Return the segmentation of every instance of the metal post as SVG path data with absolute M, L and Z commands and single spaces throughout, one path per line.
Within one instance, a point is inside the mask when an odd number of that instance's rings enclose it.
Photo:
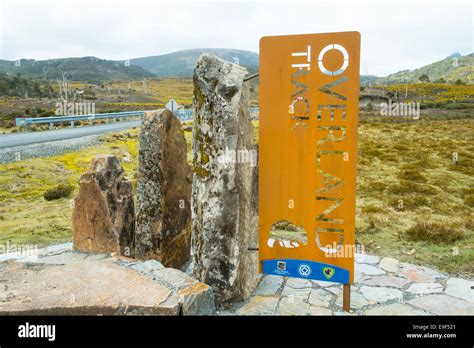
M 116 117 L 115 118 L 114 116 L 113 121 L 115 124 L 117 120 L 116 121 Z
M 53 122 L 49 123 L 49 128 L 52 129 L 54 128 L 54 124 L 52 123 Z
M 343 310 L 347 312 L 350 312 L 350 284 L 344 284 L 343 287 Z
M 74 121 L 70 121 L 70 127 L 73 128 L 74 128 Z

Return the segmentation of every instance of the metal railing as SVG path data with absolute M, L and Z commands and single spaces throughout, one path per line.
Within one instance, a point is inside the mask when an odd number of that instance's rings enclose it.
M 74 127 L 76 122 L 83 121 L 88 121 L 91 126 L 95 120 L 103 120 L 107 123 L 111 122 L 116 123 L 117 121 L 122 122 L 134 121 L 142 117 L 146 111 L 127 111 L 125 112 L 108 113 L 65 116 L 35 117 L 37 118 L 16 118 L 16 126 L 27 127 L 32 124 L 49 124 L 50 128 L 53 128 L 55 123 L 64 123 L 69 122 L 71 127 Z
M 146 112 L 156 110 L 147 110 L 145 111 L 131 111 L 111 113 L 104 113 L 80 115 L 64 116 L 37 117 L 35 118 L 24 118 L 20 117 L 16 118 L 16 126 L 28 128 L 29 125 L 36 124 L 49 124 L 50 129 L 54 128 L 54 124 L 61 123 L 69 123 L 71 127 L 75 126 L 76 122 L 84 121 L 88 121 L 91 126 L 95 120 L 105 120 L 106 123 L 113 122 L 113 123 L 134 121 L 140 119 L 144 114 Z M 193 109 L 179 109 L 173 113 L 182 121 L 187 121 L 193 119 L 194 115 Z M 259 107 L 250 107 L 250 113 L 254 115 L 258 113 Z

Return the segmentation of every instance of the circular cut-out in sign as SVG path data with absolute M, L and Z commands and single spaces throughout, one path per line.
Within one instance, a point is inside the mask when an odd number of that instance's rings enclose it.
M 341 74 L 345 71 L 348 66 L 349 62 L 349 58 L 347 50 L 342 46 L 338 44 L 330 44 L 323 48 L 320 53 L 318 57 L 318 64 L 320 71 L 326 75 L 332 76 L 336 76 Z M 325 68 L 323 61 L 324 57 L 327 52 L 333 49 L 339 51 L 343 56 L 344 57 L 342 65 L 338 70 L 337 70 L 332 71 Z

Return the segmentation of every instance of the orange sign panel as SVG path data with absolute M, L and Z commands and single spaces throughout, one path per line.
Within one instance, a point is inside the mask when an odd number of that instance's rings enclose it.
M 356 174 L 359 79 L 360 34 L 356 32 L 263 37 L 260 41 L 260 64 L 259 188 L 259 248 L 260 272 L 270 274 L 331 281 L 347 284 L 353 284 L 355 226 Z

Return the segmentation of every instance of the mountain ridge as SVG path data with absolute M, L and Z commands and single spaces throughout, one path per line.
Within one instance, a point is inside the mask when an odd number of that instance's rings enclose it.
M 259 54 L 251 51 L 225 48 L 192 48 L 153 56 L 139 57 L 128 60 L 107 60 L 89 56 L 85 57 L 58 58 L 45 60 L 23 59 L 19 60 L 20 64 L 17 67 L 16 61 L 0 60 L 0 73 L 13 76 L 19 73 L 23 77 L 35 79 L 52 79 L 61 78 L 63 71 L 69 80 L 84 81 L 95 83 L 118 80 L 129 80 L 158 77 L 162 78 L 171 77 L 183 78 L 192 76 L 195 63 L 201 53 L 208 52 L 230 61 L 237 62 L 247 68 L 251 74 L 258 71 Z M 391 84 L 411 82 L 419 82 L 420 76 L 427 75 L 429 80 L 433 82 L 444 80 L 452 83 L 459 79 L 468 84 L 474 83 L 474 52 L 463 56 L 456 52 L 439 61 L 411 70 L 406 69 L 383 77 L 371 75 L 361 75 L 361 85 L 374 84 Z
M 259 58 L 259 54 L 251 51 L 223 48 L 193 48 L 155 56 L 151 56 L 131 59 L 130 62 L 133 65 L 138 66 L 155 74 L 160 77 L 187 77 L 192 76 L 195 64 L 199 56 L 203 53 L 211 53 L 223 59 L 235 62 L 236 60 L 241 65 L 247 68 L 251 72 L 255 72 L 258 70 Z

